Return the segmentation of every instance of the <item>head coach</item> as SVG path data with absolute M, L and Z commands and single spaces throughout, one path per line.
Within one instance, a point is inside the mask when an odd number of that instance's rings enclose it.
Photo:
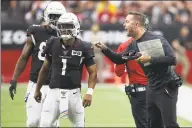
M 179 126 L 177 122 L 176 111 L 176 107 L 178 92 L 178 88 L 181 84 L 181 80 L 179 76 L 174 72 L 172 66 L 176 65 L 176 58 L 173 50 L 166 39 L 162 36 L 150 31 L 146 29 L 149 21 L 145 15 L 139 12 L 129 12 L 127 16 L 123 25 L 129 36 L 133 37 L 134 39 L 130 45 L 126 49 L 126 50 L 121 53 L 116 53 L 107 47 L 101 42 L 95 43 L 95 46 L 102 49 L 102 53 L 106 56 L 113 62 L 117 64 L 122 64 L 130 60 L 136 59 L 139 63 L 148 79 L 147 95 L 147 101 L 148 111 L 150 122 L 150 127 L 154 128 L 171 127 L 175 128 Z

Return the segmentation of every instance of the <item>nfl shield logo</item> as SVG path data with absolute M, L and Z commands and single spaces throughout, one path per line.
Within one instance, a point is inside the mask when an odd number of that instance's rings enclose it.
M 60 98 L 66 98 L 66 97 L 65 94 L 66 96 L 66 91 L 61 91 L 62 97 Z

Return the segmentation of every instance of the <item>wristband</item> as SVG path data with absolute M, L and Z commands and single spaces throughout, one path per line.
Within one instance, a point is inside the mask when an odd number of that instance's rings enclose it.
M 86 94 L 93 95 L 93 90 L 95 89 L 89 88 L 88 89 Z

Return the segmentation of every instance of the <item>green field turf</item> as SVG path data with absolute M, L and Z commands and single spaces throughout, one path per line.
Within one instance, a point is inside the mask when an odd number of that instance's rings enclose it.
M 126 95 L 119 89 L 115 87 L 107 86 L 109 87 L 98 86 L 95 90 L 93 98 L 93 102 L 90 108 L 86 108 L 85 113 L 86 111 L 86 127 L 133 127 L 135 126 L 134 121 L 132 117 L 129 100 L 128 99 Z M 4 127 L 15 127 L 13 126 L 19 127 L 26 126 L 26 113 L 25 108 L 24 97 L 26 89 L 26 84 L 22 85 L 20 84 L 17 89 L 17 93 L 15 97 L 15 101 L 14 99 L 13 102 L 9 96 L 8 90 L 8 86 L 2 85 L 1 88 L 1 126 Z M 179 121 L 180 126 L 192 126 L 192 122 L 189 122 L 180 118 L 178 118 L 178 123 Z M 67 119 L 63 120 L 64 119 L 60 120 L 60 126 L 63 127 L 67 127 L 71 126 L 69 121 Z M 85 91 L 85 89 L 84 88 L 83 91 L 83 95 Z

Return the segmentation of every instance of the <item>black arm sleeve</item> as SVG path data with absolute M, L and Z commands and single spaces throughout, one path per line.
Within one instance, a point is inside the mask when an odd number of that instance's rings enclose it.
M 92 44 L 87 42 L 84 42 L 84 51 L 83 52 L 86 59 L 90 58 L 95 57 L 94 51 L 92 47 Z
M 104 50 L 102 50 L 102 51 L 105 56 L 110 59 L 113 63 L 118 64 L 122 64 L 126 62 L 127 61 L 122 59 L 122 54 L 127 51 L 128 51 L 128 48 L 124 51 L 121 53 L 117 53 L 108 48 Z
M 176 65 L 176 58 L 174 52 L 172 48 L 168 42 L 165 38 L 162 38 L 161 41 L 162 41 L 162 45 L 164 50 L 165 56 L 157 57 L 152 57 L 150 63 L 153 65 L 158 64 L 170 66 L 172 65 Z
M 84 63 L 86 66 L 87 67 L 91 66 L 95 64 L 95 62 L 93 58 L 94 57 L 90 57 L 92 58 L 84 59 Z

